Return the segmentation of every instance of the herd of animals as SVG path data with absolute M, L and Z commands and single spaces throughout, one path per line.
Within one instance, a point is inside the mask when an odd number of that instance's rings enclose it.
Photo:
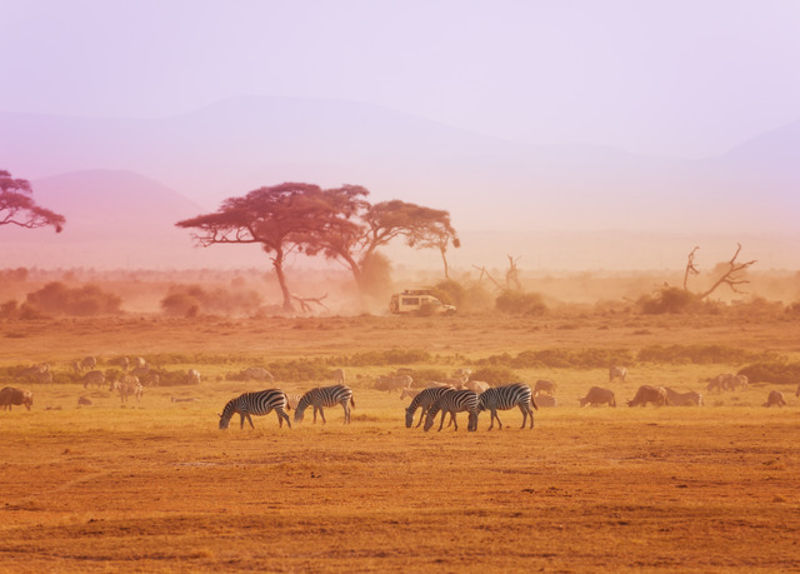
M 478 415 L 484 411 L 490 411 L 490 424 L 487 430 L 492 430 L 496 421 L 500 429 L 504 427 L 496 412 L 518 408 L 523 416 L 522 428 L 534 426 L 534 413 L 540 406 L 553 407 L 557 405 L 555 397 L 557 385 L 551 380 L 538 380 L 532 389 L 528 384 L 519 382 L 496 387 L 470 379 L 470 369 L 458 369 L 452 379 L 434 383 L 421 390 L 414 388 L 411 369 L 399 369 L 397 373 L 378 377 L 373 388 L 391 392 L 399 390 L 401 399 L 412 398 L 405 412 L 405 426 L 411 429 L 417 410 L 420 416 L 415 428 L 422 426 L 426 432 L 434 426 L 436 417 L 440 414 L 439 431 L 443 428 L 445 419 L 449 416 L 448 426 L 458 429 L 456 414 L 462 412 L 468 413 L 468 431 L 477 431 Z M 344 369 L 336 369 L 331 372 L 335 385 L 314 388 L 301 395 L 290 395 L 277 388 L 245 393 L 228 401 L 219 417 L 219 429 L 227 429 L 234 414 L 239 414 L 241 429 L 246 419 L 254 429 L 251 416 L 263 416 L 275 411 L 281 428 L 284 421 L 291 427 L 290 418 L 286 411 L 294 409 L 294 422 L 302 421 L 306 410 L 312 406 L 314 424 L 318 413 L 325 424 L 324 408 L 341 405 L 344 411 L 344 424 L 351 423 L 351 407 L 355 406 L 352 389 L 345 384 Z M 130 397 L 141 400 L 145 385 L 158 384 L 157 372 L 149 368 L 143 358 L 119 358 L 114 361 L 123 371 L 100 371 L 95 357 L 87 357 L 72 364 L 85 388 L 108 386 L 109 391 L 118 392 L 123 405 Z M 703 406 L 703 395 L 697 391 L 678 392 L 668 387 L 642 385 L 627 403 L 630 407 L 652 404 L 658 406 Z M 733 391 L 747 388 L 749 383 L 747 376 L 727 373 L 709 379 L 705 390 L 712 392 Z M 33 394 L 30 390 L 4 386 L 0 391 L 0 408 L 10 410 L 13 405 L 25 406 L 29 411 L 33 404 Z M 594 386 L 579 401 L 580 407 L 605 405 L 616 407 L 615 393 L 611 389 Z M 261 367 L 251 367 L 237 375 L 248 380 L 273 381 L 272 375 Z M 26 369 L 25 376 L 35 376 L 38 381 L 53 380 L 48 366 L 43 364 Z M 763 407 L 781 407 L 787 404 L 783 392 L 771 390 Z M 610 366 L 609 383 L 618 378 L 625 382 L 628 373 L 626 367 Z M 190 368 L 185 381 L 191 384 L 200 383 L 200 372 Z M 78 400 L 79 406 L 92 404 L 88 398 L 81 396 Z M 171 397 L 172 402 L 193 401 L 197 399 Z M 800 398 L 800 384 L 795 393 Z

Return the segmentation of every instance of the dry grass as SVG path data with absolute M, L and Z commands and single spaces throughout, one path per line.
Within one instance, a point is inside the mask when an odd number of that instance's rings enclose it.
M 423 319 L 380 317 L 314 319 L 222 320 L 107 319 L 0 323 L 0 367 L 50 360 L 54 369 L 65 369 L 71 360 L 91 353 L 99 356 L 168 354 L 202 357 L 230 357 L 230 361 L 168 365 L 172 368 L 198 367 L 206 379 L 198 387 L 148 388 L 140 405 L 119 406 L 119 399 L 102 389 L 89 391 L 95 405 L 78 409 L 75 400 L 86 391 L 78 385 L 24 385 L 36 394 L 33 411 L 0 412 L 3 440 L 0 444 L 0 571 L 28 572 L 159 571 L 499 571 L 795 571 L 800 569 L 799 400 L 785 387 L 790 406 L 776 410 L 760 408 L 770 385 L 708 397 L 706 408 L 629 408 L 622 406 L 640 384 L 668 384 L 683 389 L 700 389 L 702 377 L 736 369 L 736 365 L 631 365 L 629 382 L 609 384 L 603 369 L 522 369 L 524 380 L 551 378 L 558 382 L 560 407 L 538 411 L 535 430 L 519 430 L 520 412 L 500 413 L 508 428 L 487 433 L 488 417 L 482 416 L 477 433 L 405 429 L 402 423 L 404 402 L 391 395 L 370 389 L 372 376 L 391 367 L 367 366 L 347 370 L 357 400 L 351 426 L 343 426 L 341 409 L 330 409 L 326 427 L 309 423 L 279 430 L 275 415 L 255 419 L 256 429 L 239 430 L 237 416 L 228 431 L 217 431 L 217 414 L 229 397 L 259 384 L 223 381 L 224 374 L 254 362 L 343 355 L 394 348 L 419 348 L 431 354 L 432 366 L 451 371 L 463 361 L 539 348 L 639 348 L 656 344 L 720 344 L 755 352 L 776 351 L 795 361 L 800 353 L 800 328 L 793 322 L 758 320 L 732 325 L 723 317 L 679 318 L 599 317 L 500 320 L 486 317 Z M 616 389 L 619 408 L 577 409 L 577 399 L 593 383 Z M 316 383 L 275 383 L 291 392 Z M 172 403 L 169 396 L 196 397 L 196 403 Z

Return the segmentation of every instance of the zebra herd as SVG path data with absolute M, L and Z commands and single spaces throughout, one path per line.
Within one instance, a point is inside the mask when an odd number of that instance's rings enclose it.
M 454 430 L 458 430 L 456 414 L 460 412 L 468 412 L 468 431 L 476 431 L 479 413 L 486 410 L 491 412 L 490 431 L 494 426 L 495 419 L 502 430 L 503 424 L 497 414 L 497 410 L 508 410 L 518 406 L 523 415 L 522 429 L 530 416 L 529 429 L 534 427 L 533 409 L 538 409 L 529 386 L 523 382 L 488 389 L 480 394 L 470 390 L 441 386 L 426 388 L 415 396 L 405 411 L 405 420 L 407 429 L 412 426 L 417 409 L 422 409 L 417 428 L 424 421 L 424 430 L 428 431 L 434 425 L 437 414 L 441 413 L 439 432 L 443 427 L 445 418 L 449 415 Z M 291 429 L 290 419 L 286 411 L 290 409 L 288 395 L 280 389 L 269 389 L 261 391 L 244 393 L 228 401 L 219 417 L 219 426 L 221 430 L 227 429 L 234 414 L 240 414 L 240 428 L 244 427 L 245 420 L 254 428 L 251 415 L 263 416 L 275 411 L 280 428 L 285 421 Z M 314 423 L 318 412 L 325 425 L 324 408 L 341 405 L 344 411 L 344 423 L 349 424 L 351 420 L 351 407 L 356 407 L 352 390 L 342 383 L 330 386 L 314 388 L 302 395 L 295 409 L 294 422 L 301 422 L 308 407 L 313 407 Z
M 233 415 L 238 413 L 240 417 L 240 428 L 243 428 L 245 419 L 255 428 L 250 415 L 263 416 L 275 411 L 278 417 L 279 426 L 282 427 L 283 421 L 291 428 L 291 422 L 286 411 L 290 409 L 288 396 L 281 389 L 269 389 L 261 391 L 245 393 L 227 402 L 220 416 L 219 429 L 228 429 L 229 422 Z M 324 424 L 326 420 L 324 414 L 324 407 L 331 407 L 339 404 L 343 407 L 345 416 L 345 424 L 350 424 L 350 407 L 355 405 L 352 390 L 345 385 L 337 384 L 331 386 L 314 388 L 301 396 L 295 409 L 294 419 L 296 423 L 303 420 L 305 411 L 309 406 L 313 407 L 313 419 L 315 423 L 318 411 Z

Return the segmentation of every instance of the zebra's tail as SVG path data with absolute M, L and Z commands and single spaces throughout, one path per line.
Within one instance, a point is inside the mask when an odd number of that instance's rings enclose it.
M 351 405 L 354 409 L 355 408 L 355 404 L 353 396 L 351 394 L 350 401 Z

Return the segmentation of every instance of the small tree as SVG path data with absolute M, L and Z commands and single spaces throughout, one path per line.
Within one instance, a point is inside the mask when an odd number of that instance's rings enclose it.
M 32 188 L 28 180 L 13 178 L 8 171 L 0 170 L 0 225 L 6 225 L 10 224 L 29 229 L 47 226 L 53 226 L 57 234 L 61 232 L 65 223 L 65 217 L 52 211 L 39 206 L 32 197 Z

